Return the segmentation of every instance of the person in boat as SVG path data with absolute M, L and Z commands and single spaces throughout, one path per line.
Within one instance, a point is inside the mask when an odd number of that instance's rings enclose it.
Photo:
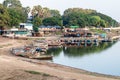
M 41 52 L 42 50 L 42 49 L 38 47 L 37 49 L 36 47 L 36 52 Z

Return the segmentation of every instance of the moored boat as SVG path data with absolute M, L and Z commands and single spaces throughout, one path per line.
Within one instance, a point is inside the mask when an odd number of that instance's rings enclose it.
M 45 60 L 52 60 L 53 58 L 53 56 L 51 55 L 40 55 L 42 56 L 34 57 L 32 59 Z

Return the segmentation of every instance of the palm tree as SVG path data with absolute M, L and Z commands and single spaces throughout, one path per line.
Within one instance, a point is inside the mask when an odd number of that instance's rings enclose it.
M 18 0 L 4 0 L 3 5 L 3 6 L 11 8 L 15 8 L 20 7 L 18 8 L 22 7 L 22 5 L 20 1 Z
M 39 4 L 38 6 L 34 6 L 32 10 L 32 14 L 31 12 L 32 16 L 42 17 L 41 16 L 41 15 L 43 12 L 42 8 Z

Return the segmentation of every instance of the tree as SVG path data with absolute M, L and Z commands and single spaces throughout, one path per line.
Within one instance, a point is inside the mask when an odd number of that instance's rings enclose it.
M 46 8 L 43 8 L 39 5 L 35 6 L 34 6 L 32 10 L 32 16 L 34 17 L 38 17 L 42 19 L 49 17 L 51 17 L 49 9 L 45 7 Z
M 43 20 L 45 18 L 52 17 L 50 12 L 49 8 L 45 7 L 43 9 Z
M 92 26 L 96 26 L 96 27 L 100 26 L 100 24 L 101 18 L 98 16 L 91 16 L 90 21 L 91 19 L 91 24 Z
M 28 6 L 24 8 L 24 13 L 25 11 L 28 15 L 30 12 L 31 8 Z
M 41 18 L 36 17 L 36 18 L 33 19 L 33 25 L 39 27 L 42 23 L 42 22 Z
M 9 25 L 9 18 L 10 20 L 9 15 L 6 8 L 2 6 L 4 5 L 0 4 L 0 30 L 2 30 Z
M 3 5 L 7 8 L 10 18 L 9 23 L 10 21 L 10 25 L 9 26 L 13 27 L 14 26 L 18 26 L 20 22 L 21 23 L 22 22 L 23 23 L 27 21 L 28 14 L 30 10 L 29 11 L 29 7 L 24 8 L 23 6 L 22 8 L 21 2 L 18 0 L 4 0 Z
M 70 9 L 66 9 L 64 12 L 63 16 L 62 17 L 63 21 L 63 25 L 67 27 L 71 26 L 72 25 L 79 25 L 81 27 L 83 25 L 90 27 L 92 26 L 99 27 L 97 26 L 108 27 L 113 26 L 113 22 L 114 24 L 114 26 L 118 26 L 119 25 L 117 21 L 106 15 L 101 13 L 98 13 L 97 11 L 89 9 L 75 8 L 68 8 Z
M 26 18 L 27 18 L 30 12 L 31 8 L 27 6 L 28 7 L 23 7 L 21 11 L 22 11 L 22 13 L 25 17 Z
M 103 20 L 104 20 L 106 24 L 106 28 L 107 27 L 113 26 L 113 23 L 114 21 L 116 24 L 114 26 L 117 26 L 115 27 L 119 26 L 119 23 L 115 20 L 111 18 L 111 17 L 101 13 L 96 13 L 98 12 L 89 14 L 91 16 L 98 16 Z
M 60 12 L 57 10 L 50 10 L 50 13 L 52 17 L 61 17 Z
M 58 10 L 50 10 L 49 8 L 40 6 L 41 5 L 36 5 L 38 6 L 34 6 L 32 10 L 32 16 L 42 18 L 40 19 L 44 19 L 50 17 L 61 17 L 61 16 Z
M 82 14 L 78 12 L 72 12 L 67 15 L 63 16 L 63 25 L 65 26 L 69 26 L 67 27 L 71 26 L 75 26 L 84 27 L 86 26 L 85 22 L 86 18 L 87 18 L 85 14 Z M 87 22 L 87 21 L 86 20 L 86 22 Z
M 85 22 L 82 18 L 78 20 L 78 25 L 82 28 L 84 28 L 86 26 Z
M 10 22 L 9 20 L 11 28 L 12 26 L 16 26 L 19 25 L 20 21 L 20 17 L 21 17 L 18 11 L 17 11 L 13 9 L 8 9 L 8 11 L 10 18 Z
M 41 17 L 43 12 L 42 9 L 42 8 L 39 4 L 38 6 L 34 6 L 31 13 L 32 13 L 32 16 L 37 17 L 35 16 L 40 17 Z
M 57 25 L 61 26 L 62 25 L 61 20 L 60 18 L 54 17 L 48 17 L 50 18 L 45 18 L 43 21 L 43 25 L 48 26 L 57 26 Z
M 19 0 L 4 0 L 3 5 L 4 6 L 8 8 L 18 8 L 22 7 L 22 5 Z
M 33 20 L 33 29 L 35 32 L 39 32 L 38 31 L 39 26 L 43 23 L 42 22 L 41 18 L 35 17 Z
M 20 22 L 21 23 L 25 23 L 27 20 L 28 15 L 26 11 L 24 10 L 20 10 L 9 8 L 8 7 L 8 11 L 10 18 L 10 22 L 9 20 L 10 24 L 9 26 L 13 27 L 14 26 L 18 26 Z
M 64 15 L 67 15 L 72 13 L 76 13 L 77 11 L 77 13 L 88 14 L 95 13 L 96 11 L 91 9 L 87 9 L 77 8 L 69 8 L 64 11 Z
M 100 26 L 105 27 L 107 26 L 105 20 L 102 20 L 101 18 L 100 22 Z

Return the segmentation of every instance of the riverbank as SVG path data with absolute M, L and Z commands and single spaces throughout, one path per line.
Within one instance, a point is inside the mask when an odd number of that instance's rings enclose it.
M 27 59 L 27 58 L 12 56 L 14 55 L 10 54 L 9 49 L 13 47 L 21 46 L 29 43 L 30 41 L 21 40 L 17 40 L 4 38 L 0 38 L 0 66 L 1 64 L 0 69 L 0 80 L 120 80 L 120 77 L 110 76 L 100 74 L 96 73 L 92 73 L 87 71 L 78 69 L 65 66 L 61 65 L 55 64 L 51 62 L 40 61 L 32 59 Z

